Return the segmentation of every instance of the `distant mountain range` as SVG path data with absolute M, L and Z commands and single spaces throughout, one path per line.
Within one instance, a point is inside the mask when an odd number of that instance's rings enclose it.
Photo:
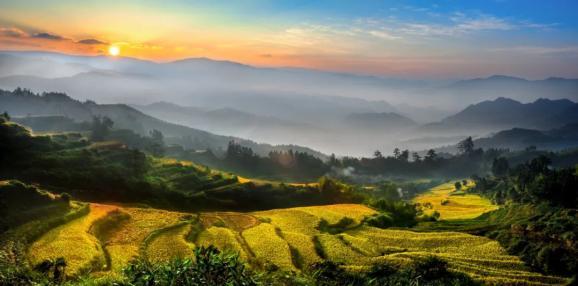
M 526 148 L 530 146 L 534 146 L 540 149 L 553 150 L 557 150 L 569 148 L 574 148 L 578 147 L 578 124 L 569 124 L 562 127 L 544 131 L 529 129 L 515 128 L 507 130 L 501 131 L 490 137 L 486 138 L 482 138 L 475 140 L 475 144 L 479 147 L 486 148 L 499 148 L 522 149 Z
M 147 105 L 133 105 L 133 107 L 147 114 L 175 123 L 216 133 L 252 139 L 261 142 L 277 142 L 281 138 L 287 138 L 288 134 L 296 134 L 313 136 L 317 133 L 323 132 L 320 128 L 309 124 L 289 121 L 269 116 L 262 116 L 230 108 L 206 109 L 195 107 L 187 107 L 165 102 L 160 102 Z
M 275 146 L 267 144 L 260 144 L 253 141 L 236 137 L 216 135 L 208 132 L 164 121 L 143 113 L 125 104 L 97 104 L 91 101 L 81 102 L 73 99 L 62 93 L 47 93 L 43 95 L 32 94 L 25 91 L 19 94 L 14 92 L 0 90 L 0 110 L 7 111 L 12 117 L 41 116 L 52 116 L 56 115 L 68 117 L 77 122 L 91 121 L 94 116 L 107 116 L 113 120 L 115 128 L 132 130 L 146 136 L 151 130 L 156 129 L 162 132 L 165 136 L 167 143 L 179 144 L 186 148 L 199 149 L 226 150 L 228 143 L 232 140 L 251 148 L 259 154 L 266 155 L 273 150 L 286 150 L 291 149 L 306 152 L 325 159 L 326 155 L 308 148 L 294 145 L 281 145 Z
M 566 99 L 555 100 L 545 99 L 539 99 L 533 102 L 525 104 L 511 99 L 501 97 L 495 100 L 485 101 L 471 105 L 456 114 L 443 119 L 441 122 L 425 125 L 424 128 L 429 128 L 435 130 L 459 130 L 461 129 L 494 131 L 512 127 L 544 129 L 559 127 L 568 124 L 578 122 L 578 104 Z
M 578 80 L 552 77 L 542 80 L 528 80 L 515 77 L 500 75 L 495 75 L 489 77 L 458 81 L 445 88 L 463 96 L 487 98 L 488 96 L 507 97 L 523 101 L 529 101 L 548 96 L 555 99 L 568 98 L 574 100 L 578 100 L 578 95 L 576 92 L 578 89 Z
M 173 125 L 219 134 L 273 144 L 294 144 L 340 155 L 369 155 L 376 149 L 389 150 L 395 148 L 421 148 L 426 144 L 439 146 L 454 143 L 446 140 L 467 136 L 484 137 L 489 134 L 512 128 L 547 130 L 578 122 L 578 106 L 572 101 L 578 101 L 578 79 L 549 78 L 544 80 L 529 80 L 506 76 L 492 76 L 485 78 L 455 81 L 436 81 L 406 80 L 288 68 L 260 68 L 232 62 L 198 58 L 162 63 L 126 58 L 72 56 L 63 54 L 39 52 L 0 52 L 0 87 L 11 90 L 17 87 L 29 88 L 37 92 L 57 91 L 66 93 L 78 99 L 111 104 L 124 103 L 141 112 Z
M 578 148 L 578 123 L 574 124 L 570 124 L 557 128 L 543 131 L 534 129 L 514 128 L 498 132 L 487 137 L 478 138 L 473 141 L 476 148 L 481 148 L 485 149 L 494 148 L 516 150 L 522 150 L 531 147 L 543 150 L 555 150 L 574 149 Z M 453 153 L 457 152 L 456 145 L 451 145 L 438 148 L 435 149 L 440 152 L 446 152 Z

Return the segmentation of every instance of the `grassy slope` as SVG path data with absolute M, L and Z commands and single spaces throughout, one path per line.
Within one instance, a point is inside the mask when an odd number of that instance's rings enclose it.
M 448 261 L 451 269 L 466 273 L 480 280 L 491 282 L 519 282 L 528 285 L 543 285 L 562 284 L 566 280 L 529 272 L 517 257 L 508 255 L 498 243 L 490 239 L 457 232 L 439 232 L 423 233 L 406 230 L 386 230 L 357 225 L 364 217 L 375 212 L 363 205 L 331 205 L 327 206 L 294 208 L 248 213 L 202 213 L 196 223 L 201 229 L 197 235 L 190 235 L 196 221 L 186 214 L 152 209 L 120 208 L 130 215 L 130 220 L 122 224 L 105 247 L 111 253 L 112 273 L 119 271 L 121 265 L 127 262 L 126 256 L 138 255 L 138 249 L 153 261 L 166 259 L 168 255 L 187 256 L 192 245 L 205 245 L 211 243 L 226 249 L 240 252 L 241 257 L 256 267 L 271 264 L 286 270 L 300 270 L 310 263 L 320 260 L 324 257 L 343 262 L 352 270 L 365 270 L 373 263 L 386 260 L 401 263 L 431 255 L 436 255 Z M 118 208 L 113 206 L 91 209 L 91 214 L 71 222 L 48 233 L 33 244 L 33 258 L 43 253 L 66 252 L 70 246 L 67 233 L 86 237 L 88 218 L 102 215 L 102 211 Z M 355 222 L 349 230 L 335 235 L 320 232 L 316 227 L 322 218 L 333 224 L 345 216 L 352 218 Z M 73 257 L 75 265 L 89 265 L 94 255 Z M 77 245 L 77 251 L 96 249 L 93 244 Z M 117 255 L 113 255 L 113 246 L 119 247 Z M 48 244 L 39 243 L 48 240 L 53 242 Z

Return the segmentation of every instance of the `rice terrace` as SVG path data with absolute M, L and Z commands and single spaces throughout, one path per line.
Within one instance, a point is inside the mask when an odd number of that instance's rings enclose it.
M 131 259 L 140 256 L 151 262 L 167 262 L 176 257 L 191 257 L 195 246 L 214 245 L 223 251 L 238 254 L 244 262 L 257 265 L 269 265 L 288 271 L 300 272 L 307 265 L 327 259 L 341 263 L 350 271 L 364 271 L 377 262 L 387 261 L 396 264 L 407 264 L 413 260 L 433 255 L 448 261 L 451 270 L 463 273 L 488 284 L 563 285 L 566 279 L 531 272 L 518 257 L 510 255 L 497 242 L 487 238 L 458 232 L 416 232 L 409 229 L 380 229 L 362 224 L 364 219 L 376 215 L 376 210 L 360 204 L 345 204 L 279 209 L 246 213 L 226 212 L 191 213 L 171 212 L 153 209 L 79 202 L 77 207 L 82 208 L 85 203 L 89 210 L 86 214 L 48 231 L 28 246 L 29 260 L 33 264 L 58 256 L 66 259 L 68 275 L 74 276 L 92 272 L 97 277 L 118 276 Z M 322 219 L 332 226 L 345 219 L 352 220 L 340 233 L 332 234 L 318 228 Z M 433 208 L 449 219 L 457 217 L 455 208 L 436 204 Z M 447 183 L 434 187 L 430 192 L 439 196 L 439 191 L 455 191 L 453 183 Z M 482 199 L 476 195 L 470 195 L 469 201 L 475 203 Z M 418 201 L 431 200 L 431 194 L 426 193 Z M 493 210 L 495 205 L 486 205 L 484 210 Z M 472 217 L 469 213 L 458 217 Z M 108 222 L 107 228 L 98 228 Z
M 152 0 L 0 0 L 0 286 L 548 286 L 578 286 L 578 1 L 470 0 L 307 1 L 285 0 Z

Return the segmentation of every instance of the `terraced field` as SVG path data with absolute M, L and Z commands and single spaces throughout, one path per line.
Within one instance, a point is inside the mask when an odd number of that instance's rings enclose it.
M 454 182 L 449 182 L 435 187 L 427 192 L 420 195 L 415 198 L 413 202 L 421 204 L 424 208 L 426 214 L 430 214 L 436 210 L 440 214 L 440 219 L 448 220 L 457 219 L 469 219 L 474 218 L 484 213 L 497 209 L 498 207 L 485 198 L 483 198 L 476 194 L 471 194 L 467 191 L 474 186 L 474 182 L 468 179 L 468 184 L 459 191 L 455 189 Z
M 63 253 L 75 275 L 88 268 L 106 275 L 115 275 L 131 258 L 140 256 L 152 262 L 165 261 L 175 256 L 189 256 L 195 246 L 213 244 L 222 250 L 238 252 L 241 258 L 256 267 L 271 265 L 290 271 L 300 271 L 312 263 L 326 259 L 344 263 L 352 271 L 364 271 L 377 262 L 387 261 L 403 264 L 413 260 L 433 255 L 448 261 L 450 268 L 491 284 L 542 285 L 559 285 L 565 283 L 564 279 L 542 275 L 529 271 L 517 257 L 511 256 L 495 241 L 485 238 L 457 232 L 416 232 L 408 230 L 379 229 L 360 224 L 365 217 L 373 215 L 375 211 L 365 206 L 350 204 L 293 208 L 247 213 L 217 212 L 194 215 L 150 209 L 128 208 L 106 205 L 91 204 L 91 212 L 86 216 L 70 222 L 47 233 L 30 246 L 30 260 L 34 263 L 47 258 L 53 258 Z M 120 222 L 105 241 L 100 241 L 90 233 L 92 223 L 118 210 L 131 216 Z M 317 228 L 322 219 L 334 224 L 347 216 L 354 221 L 347 230 L 338 234 L 324 233 Z M 107 258 L 112 266 L 106 268 Z
M 102 218 L 117 208 L 113 206 L 96 204 L 91 204 L 89 214 L 64 225 L 54 228 L 32 244 L 29 249 L 29 258 L 32 265 L 35 265 L 47 259 L 53 259 L 57 257 L 65 257 L 67 264 L 67 272 L 74 275 L 102 269 L 107 267 L 103 247 L 96 237 L 90 233 L 90 228 L 95 221 Z

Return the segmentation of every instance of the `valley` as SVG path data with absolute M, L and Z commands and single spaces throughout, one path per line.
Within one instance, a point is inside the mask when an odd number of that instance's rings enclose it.
M 204 0 L 124 1 L 96 0 L 0 0 L 0 286 L 578 286 L 578 17 L 578 0 L 529 1 L 517 0 L 473 1 L 398 0 L 384 1 Z

